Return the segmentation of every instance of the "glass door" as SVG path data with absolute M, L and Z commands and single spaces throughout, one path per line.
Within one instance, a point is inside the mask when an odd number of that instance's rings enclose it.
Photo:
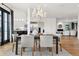
M 4 9 L 0 7 L 0 45 L 4 45 L 5 43 L 9 42 L 10 38 L 10 34 L 9 21 L 9 15 L 10 13 Z
M 4 37 L 3 41 L 4 43 L 9 42 L 10 38 L 10 34 L 9 23 L 9 13 L 4 11 L 3 14 L 3 28 L 4 26 L 3 31 Z
M 4 43 L 7 39 L 7 21 L 8 17 L 7 19 L 7 13 L 5 12 L 3 13 L 4 17 L 3 15 L 4 20 L 3 18 L 4 22 L 3 20 L 4 24 L 3 23 L 4 27 L 3 25 L 4 28 Z
M 1 29 L 2 25 L 1 16 L 1 9 L 0 12 L 0 42 L 1 44 L 2 36 L 2 27 Z

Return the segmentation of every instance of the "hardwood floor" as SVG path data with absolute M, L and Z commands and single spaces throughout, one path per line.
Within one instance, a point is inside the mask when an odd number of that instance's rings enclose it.
M 61 41 L 62 43 L 62 47 L 68 51 L 71 55 L 75 56 L 79 56 L 79 40 L 75 37 L 63 37 Z
M 79 56 L 79 40 L 75 37 L 62 37 L 61 41 L 62 43 L 62 47 L 66 50 L 72 55 L 75 56 Z M 0 57 L 2 55 L 6 55 L 7 52 L 12 49 L 12 44 L 10 43 L 7 44 L 2 46 L 0 46 Z
M 12 50 L 12 44 L 10 43 L 8 43 L 2 46 L 0 46 L 0 56 L 2 56 L 6 55 L 7 52 Z

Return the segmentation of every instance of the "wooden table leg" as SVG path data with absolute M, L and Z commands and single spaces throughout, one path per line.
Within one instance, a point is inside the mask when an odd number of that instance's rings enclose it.
M 16 43 L 16 47 L 15 54 L 18 55 L 18 38 L 17 36 Z
M 58 54 L 58 37 L 56 37 L 56 54 Z

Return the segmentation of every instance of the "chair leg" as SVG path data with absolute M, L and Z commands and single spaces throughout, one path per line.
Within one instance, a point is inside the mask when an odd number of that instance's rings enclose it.
M 34 47 L 32 49 L 32 56 L 34 56 L 35 48 L 35 44 Z
M 22 55 L 23 47 L 22 49 L 21 47 L 21 57 Z
M 37 40 L 36 42 L 36 49 L 37 47 Z
M 34 48 L 32 48 L 32 56 L 34 56 Z
M 25 47 L 23 47 L 23 52 L 25 52 Z
M 51 50 L 53 49 L 49 47 L 48 50 L 49 48 L 49 52 L 53 51 Z
M 52 48 L 52 57 L 53 55 L 53 46 Z
M 50 52 L 52 52 L 52 47 L 47 48 L 49 49 L 50 56 L 52 54 Z
M 40 39 L 39 42 L 39 52 L 41 48 L 40 47 Z
M 37 44 L 36 39 L 34 43 L 35 51 L 37 47 Z
M 40 47 L 40 54 L 42 57 L 42 47 Z
M 62 45 L 60 43 L 60 51 L 62 51 Z
M 14 52 L 14 43 L 12 47 L 12 52 Z

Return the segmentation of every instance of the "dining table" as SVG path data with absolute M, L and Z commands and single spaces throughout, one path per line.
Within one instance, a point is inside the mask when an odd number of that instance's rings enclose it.
M 59 37 L 55 35 L 53 35 L 53 39 L 57 42 L 55 43 L 56 45 L 56 54 L 58 54 L 58 45 Z M 17 36 L 16 41 L 16 45 L 15 54 L 18 55 L 18 41 L 21 40 L 21 36 Z

